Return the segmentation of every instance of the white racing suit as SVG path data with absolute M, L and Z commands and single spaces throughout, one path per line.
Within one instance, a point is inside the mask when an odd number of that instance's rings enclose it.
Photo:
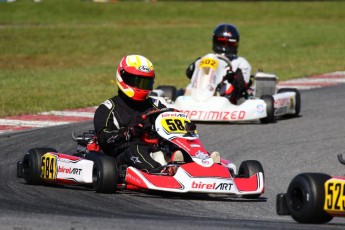
M 231 66 L 227 65 L 223 69 L 218 77 L 223 78 L 219 81 L 221 82 L 219 91 L 220 95 L 229 98 L 231 103 L 236 104 L 238 99 L 243 96 L 244 92 L 248 89 L 250 81 L 251 70 L 251 66 L 247 60 L 242 57 L 234 56 L 230 59 L 223 55 L 219 55 L 231 62 Z M 199 58 L 194 62 L 186 69 L 186 73 L 187 77 L 191 79 L 191 83 L 186 87 L 185 95 L 188 95 L 193 84 L 195 75 L 193 74 L 196 66 L 200 66 L 201 58 Z

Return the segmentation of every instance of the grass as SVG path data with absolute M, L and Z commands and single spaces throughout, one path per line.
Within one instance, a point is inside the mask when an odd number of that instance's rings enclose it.
M 156 85 L 171 84 L 184 88 L 189 81 L 185 76 L 185 68 L 198 56 L 211 52 L 211 42 L 212 32 L 216 25 L 223 22 L 235 23 L 240 31 L 241 39 L 239 54 L 247 58 L 253 67 L 253 72 L 259 69 L 277 74 L 280 80 L 303 77 L 322 73 L 345 70 L 345 44 L 342 40 L 345 36 L 345 16 L 343 12 L 345 2 L 339 1 L 301 2 L 226 2 L 222 1 L 190 2 L 167 2 L 121 1 L 114 3 L 93 3 L 89 1 L 71 0 L 44 0 L 40 3 L 33 3 L 29 0 L 23 0 L 12 3 L 0 3 L 0 117 L 21 114 L 80 107 L 95 106 L 116 93 L 116 87 L 114 83 L 116 66 L 122 57 L 127 54 L 141 54 L 149 58 L 154 64 L 157 76 Z

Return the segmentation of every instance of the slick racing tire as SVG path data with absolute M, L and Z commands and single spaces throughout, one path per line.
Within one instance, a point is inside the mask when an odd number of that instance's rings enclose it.
M 28 184 L 37 185 L 43 184 L 44 181 L 42 180 L 41 175 L 42 165 L 42 161 L 41 159 L 44 154 L 48 152 L 57 152 L 55 149 L 51 148 L 33 148 L 28 151 L 25 155 L 23 159 L 23 171 L 24 177 L 26 181 Z
M 114 158 L 109 156 L 103 155 L 98 156 L 100 157 L 95 157 L 94 159 L 94 163 L 92 176 L 93 180 L 93 187 L 97 193 L 115 193 L 116 191 L 118 179 L 118 170 L 116 162 Z
M 273 123 L 275 122 L 274 109 L 274 100 L 273 96 L 269 95 L 264 95 L 260 98 L 265 101 L 267 108 L 266 106 L 267 117 L 263 118 L 260 119 L 261 123 L 265 124 L 269 123 Z
M 333 217 L 324 211 L 325 193 L 324 184 L 327 180 L 331 178 L 329 175 L 318 173 L 303 173 L 296 176 L 291 182 L 289 186 L 287 191 L 286 196 L 287 205 L 289 212 L 293 219 L 300 223 L 326 223 L 330 221 Z
M 282 88 L 277 91 L 277 94 L 287 92 L 294 92 L 296 94 L 295 99 L 295 112 L 294 114 L 286 115 L 284 116 L 290 116 L 295 117 L 299 116 L 301 108 L 301 96 L 299 90 L 294 88 Z
M 177 90 L 175 86 L 164 85 L 160 86 L 159 86 L 156 88 L 163 91 L 163 93 L 162 97 L 166 97 L 173 101 L 175 101 L 176 100 Z
M 259 161 L 253 160 L 245 160 L 247 161 L 243 161 L 240 166 L 238 172 L 237 177 L 244 178 L 248 178 L 261 171 L 264 176 L 264 171 L 262 165 Z M 255 194 L 253 195 L 244 195 L 241 197 L 250 199 L 253 198 L 257 198 L 262 194 Z

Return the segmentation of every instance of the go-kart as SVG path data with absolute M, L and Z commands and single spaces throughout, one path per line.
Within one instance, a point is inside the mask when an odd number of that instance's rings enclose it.
M 294 178 L 290 183 L 288 188 L 287 193 L 282 193 L 277 195 L 276 211 L 278 215 L 291 215 L 294 220 L 300 223 L 320 224 L 329 222 L 335 217 L 345 217 L 345 177 L 331 176 L 321 173 L 301 173 Z M 338 157 L 339 162 L 345 165 L 345 160 L 340 153 Z
M 228 160 L 221 158 L 219 162 L 215 162 L 202 144 L 197 133 L 195 124 L 190 121 L 185 114 L 170 108 L 155 110 L 143 115 L 142 119 L 155 118 L 155 124 L 146 128 L 142 140 L 148 143 L 157 145 L 161 151 L 169 157 L 171 153 L 178 150 L 183 153 L 184 161 L 170 162 L 160 167 L 148 172 L 129 166 L 123 165 L 117 166 L 115 159 L 102 153 L 97 143 L 97 139 L 92 131 L 78 136 L 72 135 L 79 147 L 73 155 L 61 153 L 52 148 L 38 148 L 30 149 L 25 155 L 22 161 L 17 162 L 17 176 L 24 179 L 28 184 L 54 184 L 86 186 L 100 193 L 112 193 L 123 190 L 150 191 L 159 191 L 177 193 L 192 193 L 225 194 L 248 198 L 258 198 L 264 191 L 264 172 L 261 163 L 255 160 L 243 161 L 236 173 L 236 166 Z
M 221 95 L 224 88 L 223 78 L 226 74 L 226 70 L 231 64 L 229 60 L 225 56 L 211 53 L 204 56 L 195 62 L 195 70 L 191 79 L 191 87 L 186 94 L 184 89 L 177 90 L 175 86 L 166 85 L 158 86 L 152 93 L 152 95 L 158 97 L 159 100 L 168 107 L 175 108 L 183 112 L 193 121 L 231 122 L 258 121 L 262 123 L 270 123 L 275 122 L 276 118 L 285 116 L 296 117 L 300 114 L 301 100 L 299 90 L 292 88 L 285 88 L 279 89 L 276 93 L 276 82 L 277 78 L 274 74 L 270 74 L 259 72 L 252 76 L 255 80 L 255 87 L 248 90 L 237 104 L 230 103 L 229 99 Z

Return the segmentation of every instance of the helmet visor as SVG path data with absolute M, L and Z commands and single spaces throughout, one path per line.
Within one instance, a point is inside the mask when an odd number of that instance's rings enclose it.
M 214 37 L 213 42 L 215 46 L 231 48 L 238 47 L 238 42 L 234 39 L 223 37 Z
M 133 87 L 145 90 L 153 90 L 154 78 L 150 78 L 136 75 L 131 74 L 124 71 L 122 71 L 121 77 L 126 84 Z

